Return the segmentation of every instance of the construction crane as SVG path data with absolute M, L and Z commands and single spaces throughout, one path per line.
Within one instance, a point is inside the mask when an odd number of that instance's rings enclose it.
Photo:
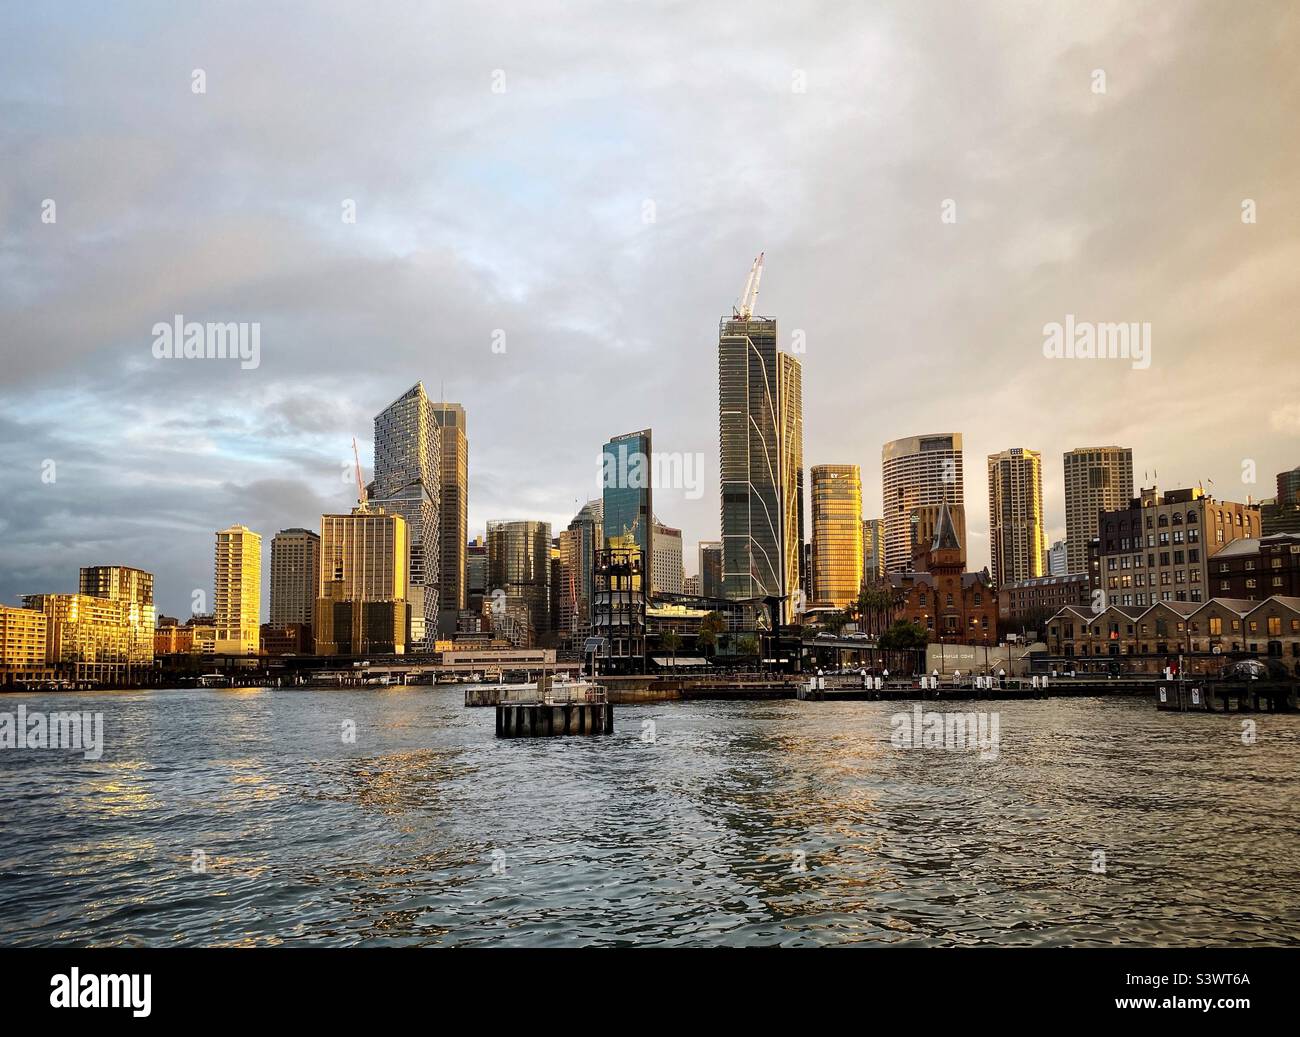
M 748 320 L 753 314 L 757 299 L 763 268 L 765 253 L 761 252 L 753 261 L 739 306 L 734 311 L 734 315 L 741 319 Z
M 367 506 L 367 497 L 362 478 L 361 469 L 359 461 L 359 455 L 355 438 L 354 436 L 352 441 L 354 456 L 357 489 L 358 491 L 358 504 L 361 510 L 366 510 Z

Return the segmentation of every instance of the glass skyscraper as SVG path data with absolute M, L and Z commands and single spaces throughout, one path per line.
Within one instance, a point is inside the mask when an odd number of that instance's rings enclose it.
M 467 510 L 468 490 L 468 453 L 466 410 L 458 403 L 438 402 L 433 409 L 433 415 L 441 430 L 440 507 L 439 511 L 440 575 L 438 630 L 443 636 L 455 633 L 459 612 L 467 606 L 467 588 L 466 579 L 468 524 Z
M 603 541 L 598 547 L 607 547 L 614 538 L 630 536 L 644 555 L 644 572 L 652 572 L 653 548 L 652 430 L 647 429 L 612 438 L 602 449 L 602 477 Z
M 428 397 L 422 383 L 418 383 L 374 417 L 374 503 L 388 513 L 402 515 L 409 530 L 409 598 L 411 609 L 411 647 L 417 650 L 426 647 L 436 631 L 439 607 L 441 468 L 441 431 L 433 403 Z
M 862 500 L 860 470 L 857 465 L 819 465 L 811 469 L 812 525 L 812 597 L 816 603 L 843 609 L 858 599 L 863 577 Z
M 781 622 L 790 622 L 794 612 L 794 594 L 799 587 L 803 537 L 803 484 L 801 366 L 795 357 L 778 351 L 776 319 L 731 317 L 721 320 L 719 338 L 720 462 L 723 593 L 729 599 L 775 596 L 783 600 Z

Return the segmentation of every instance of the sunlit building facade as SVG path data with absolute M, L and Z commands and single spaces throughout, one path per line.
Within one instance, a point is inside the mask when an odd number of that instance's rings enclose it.
M 152 660 L 154 631 L 157 624 L 157 616 L 154 598 L 154 575 L 130 566 L 102 565 L 81 567 L 79 581 L 80 594 L 124 602 L 128 605 L 128 620 L 132 627 L 135 644 L 132 652 L 133 660 Z
M 348 514 L 322 515 L 321 524 L 319 593 L 313 620 L 316 653 L 322 655 L 403 654 L 407 651 L 411 621 L 409 567 L 410 552 L 408 524 L 400 514 L 388 514 L 383 508 L 360 506 Z
M 213 608 L 216 654 L 258 655 L 260 647 L 261 569 L 261 536 L 243 525 L 235 525 L 216 532 Z
M 114 599 L 82 594 L 40 594 L 24 596 L 24 607 L 43 614 L 46 626 L 46 657 L 58 679 L 101 685 L 128 685 L 137 681 L 153 667 L 153 643 L 151 637 L 146 647 L 139 639 L 137 626 L 132 620 L 132 605 L 127 599 Z
M 800 579 L 803 533 L 802 387 L 800 362 L 777 348 L 777 322 L 771 317 L 723 318 L 718 331 L 722 573 L 724 595 L 729 598 L 777 597 L 782 602 L 780 621 L 791 622 Z
M 988 456 L 990 539 L 994 583 L 998 586 L 1039 578 L 1047 574 L 1047 542 L 1043 510 L 1041 452 L 1016 447 Z
M 844 608 L 858 599 L 863 580 L 862 496 L 860 470 L 858 465 L 818 465 L 811 469 L 812 559 L 811 590 L 812 603 Z
M 885 572 L 884 523 L 883 519 L 862 519 L 863 580 L 864 586 L 874 584 L 880 581 Z
M 0 688 L 48 679 L 53 673 L 48 657 L 48 625 L 44 612 L 33 608 L 16 608 L 0 605 Z
M 424 648 L 437 631 L 439 600 L 442 439 L 436 405 L 430 400 L 421 381 L 379 413 L 374 420 L 374 494 L 371 503 L 405 519 L 409 532 L 409 601 L 411 608 L 411 646 Z

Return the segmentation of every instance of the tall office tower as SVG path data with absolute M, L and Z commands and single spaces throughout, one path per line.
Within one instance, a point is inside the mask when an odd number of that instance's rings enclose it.
M 799 586 L 803 537 L 801 367 L 795 358 L 778 350 L 776 319 L 751 315 L 746 304 L 731 317 L 721 319 L 719 333 L 719 386 L 722 576 L 724 597 L 735 599 L 774 596 L 782 601 L 780 622 L 792 621 L 795 593 Z
M 269 626 L 280 629 L 290 626 L 311 627 L 318 593 L 320 537 L 313 531 L 302 528 L 290 528 L 279 531 L 273 538 L 271 544 Z
M 1041 577 L 1046 573 L 1046 538 L 1042 499 L 1041 452 L 1016 447 L 988 456 L 990 536 L 994 582 L 1000 588 L 1008 583 Z
M 467 544 L 466 555 L 467 610 L 477 616 L 482 614 L 483 601 L 487 597 L 488 589 L 487 550 L 485 537 L 479 536 Z
M 1279 473 L 1276 478 L 1276 496 L 1273 500 L 1261 502 L 1262 525 L 1263 535 L 1267 536 L 1278 533 L 1300 533 L 1300 467 Z
M 488 573 L 488 594 L 494 631 L 506 633 L 513 643 L 525 646 L 550 631 L 551 528 L 549 523 L 537 521 L 489 521 L 487 525 Z M 498 627 L 515 625 L 521 616 L 527 624 L 527 631 L 516 638 Z
M 1098 517 L 1100 512 L 1125 509 L 1133 498 L 1133 478 L 1132 449 L 1115 446 L 1076 448 L 1064 454 L 1064 488 L 1067 528 L 1067 567 L 1069 573 L 1088 572 L 1088 545 L 1098 534 Z
M 808 561 L 811 553 L 805 528 L 802 393 L 802 370 L 800 362 L 790 354 L 780 353 L 781 368 L 782 462 L 781 466 L 784 552 L 786 563 L 786 595 L 791 607 L 784 619 L 788 622 L 794 621 L 793 600 L 795 590 L 803 591 L 806 598 L 809 580 Z
M 559 563 L 558 570 L 553 570 L 553 575 L 558 576 L 552 586 L 553 619 L 561 648 L 571 648 L 576 644 L 580 645 L 584 635 L 580 634 L 582 601 L 580 593 L 581 575 L 581 555 L 582 533 L 571 525 L 558 534 Z
M 812 548 L 811 557 L 811 599 L 817 604 L 843 608 L 858 599 L 863 580 L 862 497 L 860 471 L 858 465 L 818 465 L 811 469 Z
M 684 568 L 681 530 L 667 526 L 656 519 L 653 524 L 653 568 L 651 574 L 651 595 L 684 593 Z
M 863 582 L 864 586 L 876 583 L 883 577 L 885 571 L 884 526 L 884 519 L 862 519 L 863 561 Z
M 441 482 L 441 432 L 434 402 L 429 399 L 421 381 L 374 417 L 374 504 L 389 514 L 400 514 L 406 521 L 409 533 L 409 600 L 411 608 L 411 647 L 426 648 L 437 630 L 440 547 L 439 536 Z
M 368 653 L 405 653 L 411 616 L 409 601 L 409 529 L 404 517 L 362 503 L 349 514 L 322 515 L 319 551 L 319 594 L 315 603 L 313 629 L 317 655 L 360 655 Z
M 941 505 L 946 502 L 963 550 L 966 543 L 962 438 L 960 433 L 940 433 L 886 442 L 882 450 L 883 495 L 885 531 L 885 572 L 911 571 L 913 555 L 932 541 L 937 527 Z
M 700 595 L 704 597 L 719 598 L 723 597 L 722 567 L 722 545 L 720 541 L 700 541 L 698 545 L 698 555 Z
M 468 535 L 468 451 L 466 415 L 463 406 L 455 403 L 439 402 L 433 408 L 434 419 L 441 429 L 440 490 L 440 576 L 438 630 L 440 634 L 449 635 L 456 630 L 458 615 L 467 606 L 466 563 L 466 543 Z
M 133 655 L 137 658 L 147 657 L 152 660 L 154 632 L 157 618 L 154 600 L 154 575 L 132 567 L 108 565 L 84 567 L 80 570 L 80 594 L 127 603 L 127 620 L 132 629 L 134 644 Z
M 261 568 L 261 536 L 242 525 L 233 525 L 216 533 L 213 610 L 216 654 L 243 655 L 258 655 L 260 642 Z
M 1065 540 L 1059 540 L 1051 544 L 1048 553 L 1048 576 L 1062 576 L 1067 574 L 1067 546 Z
M 652 571 L 653 543 L 652 432 L 647 429 L 611 438 L 602 448 L 602 506 L 603 540 L 599 547 L 604 548 L 615 537 L 630 536 L 644 554 L 647 572 Z

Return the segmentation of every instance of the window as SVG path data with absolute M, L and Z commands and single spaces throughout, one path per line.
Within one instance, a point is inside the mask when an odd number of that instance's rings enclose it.
M 1209 617 L 1209 634 L 1212 636 L 1218 636 L 1222 635 L 1222 617 Z

